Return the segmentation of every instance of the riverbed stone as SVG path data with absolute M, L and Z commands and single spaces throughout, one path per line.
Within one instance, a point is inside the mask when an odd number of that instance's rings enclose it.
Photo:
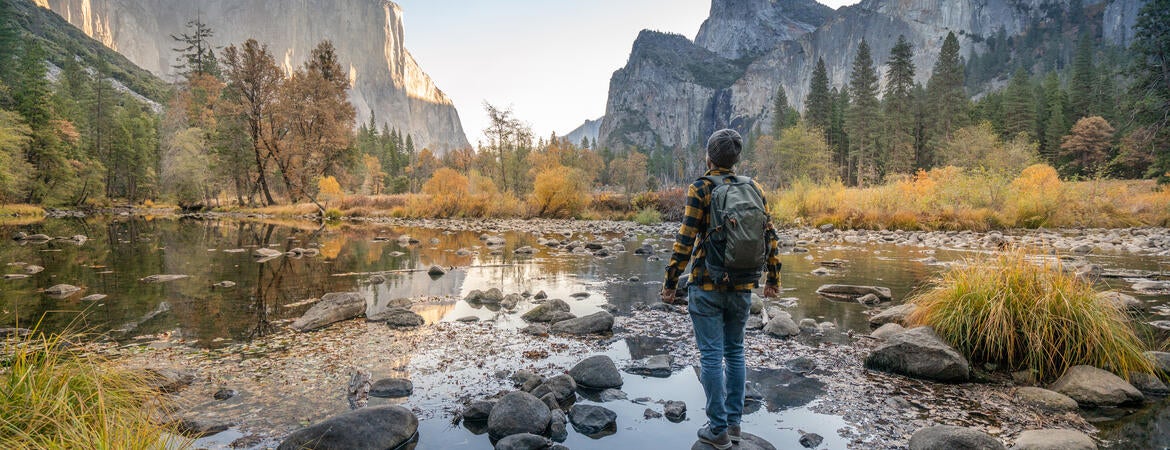
M 41 272 L 45 270 L 45 268 L 39 265 L 29 264 L 24 267 L 25 274 L 33 275 Z
M 799 442 L 802 447 L 809 448 L 815 448 L 819 446 L 823 441 L 823 436 L 816 433 L 805 433 L 800 437 Z
M 162 368 L 158 369 L 146 369 L 148 384 L 162 393 L 176 393 L 189 386 L 194 383 L 195 376 L 192 372 L 168 368 Z
M 868 356 L 865 362 L 866 368 L 896 373 L 916 378 L 948 382 L 962 382 L 970 379 L 970 369 L 968 361 L 959 353 L 944 342 L 931 327 L 924 326 L 911 329 L 902 333 L 891 336 Z
M 993 437 L 981 431 L 972 428 L 944 425 L 937 425 L 920 429 L 911 436 L 909 443 L 909 450 L 997 450 L 1006 449 L 1003 444 Z
M 551 327 L 551 331 L 556 334 L 564 334 L 581 335 L 607 333 L 611 331 L 614 323 L 614 316 L 610 313 L 605 311 L 601 311 L 596 313 L 581 317 L 561 321 L 554 323 Z
M 515 308 L 516 306 L 523 298 L 520 294 L 512 293 L 505 296 L 503 300 L 500 303 L 500 307 L 510 310 Z
M 396 448 L 406 443 L 417 439 L 418 419 L 409 409 L 395 405 L 363 408 L 339 414 L 314 425 L 295 431 L 280 444 L 277 450 L 290 450 L 308 448 L 319 450 L 349 449 L 358 450 L 380 450 Z
M 442 276 L 446 274 L 447 270 L 441 266 L 437 265 L 433 265 L 428 269 L 427 274 L 433 278 L 437 278 Z
M 263 260 L 269 260 L 283 255 L 283 253 L 274 249 L 266 247 L 258 247 L 252 253 L 252 257 Z
M 571 399 L 575 399 L 575 393 L 577 385 L 573 377 L 567 374 L 561 374 L 548 379 L 531 391 L 532 395 L 541 398 L 548 394 L 552 394 L 558 404 L 565 403 L 572 403 Z
M 420 315 L 408 309 L 400 308 L 392 308 L 379 313 L 376 317 L 380 321 L 384 321 L 389 327 L 396 328 L 408 328 L 421 326 L 425 324 L 425 319 Z
M 1153 398 L 1163 397 L 1170 394 L 1170 388 L 1162 380 L 1155 376 L 1147 373 L 1131 373 L 1129 382 L 1142 393 Z
M 905 331 L 905 328 L 901 325 L 897 323 L 888 323 L 879 327 L 869 335 L 875 339 L 884 340 L 892 336 L 901 333 Z
M 145 277 L 140 279 L 141 282 L 150 283 L 161 283 L 174 281 L 188 278 L 188 275 L 176 274 L 158 274 Z
M 494 450 L 547 450 L 553 446 L 554 442 L 545 437 L 529 433 L 522 433 L 508 436 L 498 441 L 494 447 Z
M 531 322 L 550 322 L 557 318 L 563 317 L 563 314 L 554 314 L 557 313 L 569 313 L 570 307 L 566 302 L 560 299 L 551 299 L 539 305 L 525 313 L 520 317 L 524 320 Z M 559 320 L 567 320 L 563 318 Z
M 519 391 L 514 391 L 505 395 L 492 407 L 488 420 L 488 431 L 491 436 L 498 439 L 511 435 L 524 433 L 543 434 L 546 430 L 550 417 L 550 410 L 540 399 L 527 392 Z
M 1044 411 L 1051 412 L 1058 412 L 1075 411 L 1078 407 L 1078 403 L 1071 398 L 1061 393 L 1050 390 L 1037 387 L 1026 386 L 1016 389 L 1016 396 L 1024 403 Z
M 570 422 L 577 431 L 586 435 L 592 435 L 600 433 L 607 430 L 616 430 L 616 424 L 617 414 L 613 411 L 601 406 L 580 404 L 573 406 L 568 415 Z
M 235 424 L 233 423 L 206 417 L 183 417 L 173 423 L 176 430 L 182 435 L 189 438 L 199 438 L 216 434 L 225 431 Z
M 44 292 L 49 295 L 58 296 L 68 296 L 81 290 L 79 287 L 67 284 L 58 284 L 44 290 Z
M 1135 291 L 1144 292 L 1153 292 L 1170 290 L 1170 281 L 1158 281 L 1145 280 L 1136 282 L 1131 286 Z
M 549 438 L 557 442 L 563 442 L 568 436 L 567 427 L 568 421 L 567 417 L 563 411 L 559 409 L 550 411 L 550 417 L 548 429 Z
M 683 421 L 686 417 L 687 407 L 686 403 L 682 401 L 676 401 L 672 400 L 666 402 L 664 405 L 664 416 L 670 421 L 676 423 Z
M 218 282 L 212 285 L 213 287 L 218 288 L 231 288 L 236 286 L 236 283 L 232 281 L 226 280 L 224 281 Z
M 366 309 L 365 299 L 360 293 L 352 292 L 342 292 L 338 293 L 327 293 L 307 311 L 289 326 L 295 330 L 301 332 L 316 330 L 340 321 L 352 319 L 363 315 Z
M 800 329 L 788 313 L 781 311 L 774 315 L 763 328 L 764 332 L 772 336 L 781 338 L 795 336 L 800 333 Z
M 1166 352 L 1150 351 L 1142 353 L 1145 357 L 1153 362 L 1156 369 L 1160 370 L 1164 374 L 1170 376 L 1170 353 Z
M 626 371 L 633 374 L 661 378 L 666 378 L 670 376 L 672 372 L 671 365 L 671 357 L 667 354 L 656 355 L 651 356 L 643 360 L 635 361 Z
M 870 318 L 869 322 L 872 327 L 877 327 L 889 323 L 897 323 L 906 326 L 905 321 L 907 317 L 917 310 L 917 305 L 908 302 L 907 304 L 899 305 L 888 308 Z
M 1080 431 L 1068 429 L 1043 429 L 1041 430 L 1030 430 L 1021 432 L 1011 450 L 1094 450 L 1098 448 L 1092 438 Z
M 373 397 L 384 398 L 401 398 L 410 396 L 413 392 L 413 385 L 411 380 L 402 378 L 386 378 L 375 381 L 370 388 L 369 395 Z
M 1109 303 L 1116 306 L 1119 310 L 1127 312 L 1141 312 L 1146 310 L 1146 306 L 1144 302 L 1130 295 L 1114 291 L 1101 292 L 1097 294 L 1098 301 Z
M 1077 401 L 1081 407 L 1117 406 L 1124 404 L 1141 402 L 1144 397 L 1134 386 L 1117 376 L 1107 371 L 1091 366 L 1081 365 L 1069 368 L 1066 373 L 1050 386 L 1051 390 L 1061 393 Z
M 740 442 L 732 447 L 734 450 L 776 450 L 776 447 L 759 436 L 744 432 Z M 692 445 L 691 450 L 715 450 L 715 447 L 708 444 L 697 441 Z
M 846 300 L 854 300 L 869 294 L 875 295 L 882 301 L 888 301 L 892 299 L 892 292 L 889 288 L 874 286 L 862 286 L 850 285 L 831 284 L 820 286 L 815 293 L 828 298 Z
M 570 369 L 569 374 L 577 385 L 586 388 L 600 390 L 611 388 L 620 388 L 623 383 L 621 375 L 613 361 L 608 355 L 595 355 L 583 360 Z
M 468 421 L 487 421 L 491 411 L 495 405 L 495 401 L 486 401 L 482 400 L 472 402 L 462 413 L 463 420 Z

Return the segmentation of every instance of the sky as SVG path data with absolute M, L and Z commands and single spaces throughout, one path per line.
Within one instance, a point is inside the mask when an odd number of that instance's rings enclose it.
M 709 0 L 397 0 L 403 11 L 406 46 L 422 68 L 455 103 L 466 135 L 474 147 L 488 122 L 483 106 L 484 101 L 501 108 L 511 108 L 518 119 L 529 124 L 537 136 L 564 135 L 588 120 L 604 116 L 610 78 L 613 72 L 625 65 L 637 34 L 644 29 L 678 33 L 693 39 L 710 9 Z M 820 0 L 826 5 L 836 8 L 859 0 Z

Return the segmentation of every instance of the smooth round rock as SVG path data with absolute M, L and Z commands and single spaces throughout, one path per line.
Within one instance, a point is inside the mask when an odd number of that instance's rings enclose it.
M 376 450 L 396 448 L 417 438 L 418 418 L 409 410 L 400 406 L 390 405 L 386 406 L 363 408 L 343 413 L 292 433 L 280 445 L 277 450 L 290 450 L 308 448 L 319 450 Z
M 1107 371 L 1092 366 L 1082 365 L 1069 368 L 1066 373 L 1050 386 L 1051 390 L 1064 394 L 1076 401 L 1082 406 L 1116 406 L 1129 403 L 1141 402 L 1145 397 L 1134 386 L 1117 376 Z
M 529 393 L 521 391 L 514 391 L 503 396 L 492 408 L 488 418 L 488 433 L 495 438 L 501 438 L 515 434 L 527 433 L 536 434 L 543 434 L 549 422 L 550 414 L 549 408 L 538 398 Z
M 372 384 L 369 392 L 369 396 L 381 398 L 399 398 L 406 397 L 412 394 L 413 390 L 413 385 L 411 380 L 398 378 L 388 378 L 378 380 Z
M 938 425 L 920 429 L 913 434 L 909 442 L 909 450 L 1002 450 L 1006 447 L 995 438 L 981 431 L 969 428 L 944 425 Z
M 1031 430 L 1022 432 L 1017 439 L 1015 445 L 1011 448 L 1015 450 L 1094 450 L 1098 448 L 1095 442 L 1087 435 L 1079 431 L 1067 429 L 1045 429 L 1043 430 Z
M 1024 403 L 1045 411 L 1056 412 L 1075 411 L 1078 407 L 1078 403 L 1073 399 L 1061 393 L 1037 387 L 1021 387 L 1016 390 L 1017 397 Z
M 569 374 L 578 385 L 587 388 L 601 390 L 609 388 L 620 388 L 623 383 L 620 373 L 611 358 L 605 355 L 595 355 L 580 362 L 569 370 Z

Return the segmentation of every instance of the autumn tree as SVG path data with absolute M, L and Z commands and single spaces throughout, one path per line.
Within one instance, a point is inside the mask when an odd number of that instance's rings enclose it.
M 1017 135 L 1007 142 L 1002 141 L 989 122 L 983 122 L 977 125 L 960 128 L 952 134 L 952 138 L 941 145 L 937 153 L 939 165 L 960 167 L 989 173 L 1002 176 L 1013 176 L 1025 168 L 1035 163 L 1038 157 L 1036 144 L 1031 141 L 1026 134 Z
M 436 170 L 422 187 L 422 192 L 429 197 L 428 208 L 435 217 L 451 217 L 457 214 L 468 199 L 469 193 L 469 178 L 449 168 L 444 167 Z
M 646 187 L 647 177 L 648 179 L 647 166 L 648 158 L 642 152 L 635 150 L 631 150 L 625 157 L 621 157 L 613 159 L 609 166 L 609 174 L 610 180 L 623 188 L 625 194 L 629 195 L 634 193 L 643 191 Z
M 589 199 L 588 184 L 583 174 L 574 169 L 562 166 L 557 166 L 545 170 L 537 174 L 534 185 L 534 189 L 528 201 L 535 216 L 561 218 L 573 217 L 581 212 L 588 203 Z
M 836 178 L 836 170 L 832 162 L 832 153 L 821 130 L 811 127 L 802 121 L 794 126 L 785 129 L 777 141 L 770 136 L 762 136 L 757 143 L 759 154 L 749 164 L 756 172 L 759 179 L 780 188 L 789 187 L 794 180 L 807 179 L 817 181 L 827 180 Z
M 495 166 L 493 170 L 487 171 L 490 175 L 504 191 L 522 192 L 525 186 L 524 179 L 528 171 L 524 164 L 532 146 L 533 133 L 528 126 L 515 117 L 511 108 L 503 109 L 485 102 L 484 107 L 489 117 L 489 126 L 483 131 L 487 140 L 486 147 L 481 147 L 481 151 L 490 155 Z
M 222 56 L 227 84 L 225 94 L 230 102 L 234 102 L 247 131 L 255 163 L 256 188 L 263 193 L 266 204 L 271 205 L 275 203 L 266 175 L 270 156 L 263 143 L 263 136 L 273 134 L 271 128 L 274 121 L 276 105 L 284 78 L 267 46 L 259 43 L 253 39 L 249 39 L 239 48 L 233 45 L 225 49 Z
M 1067 176 L 1095 176 L 1100 174 L 1112 157 L 1113 140 L 1114 128 L 1104 119 L 1099 116 L 1092 116 L 1078 120 L 1068 135 L 1063 138 L 1060 150 L 1061 171 Z

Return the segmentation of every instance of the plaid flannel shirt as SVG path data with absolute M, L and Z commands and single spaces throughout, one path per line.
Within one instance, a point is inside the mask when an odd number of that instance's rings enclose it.
M 717 285 L 706 275 L 705 264 L 705 251 L 699 241 L 706 232 L 709 225 L 708 210 L 714 185 L 707 180 L 699 179 L 688 187 L 685 215 L 674 244 L 672 257 L 666 268 L 665 289 L 676 289 L 678 280 L 690 261 L 694 260 L 690 278 L 690 284 L 700 286 L 703 290 L 714 291 L 727 289 Z M 766 265 L 766 284 L 779 286 L 781 262 L 779 256 L 779 240 L 773 224 L 769 221 L 766 231 L 768 254 Z M 733 171 L 723 168 L 717 168 L 707 171 L 705 176 L 717 176 L 734 175 Z M 748 291 L 758 287 L 758 280 L 733 287 L 735 291 Z M 753 184 L 763 193 L 761 186 L 753 180 Z

